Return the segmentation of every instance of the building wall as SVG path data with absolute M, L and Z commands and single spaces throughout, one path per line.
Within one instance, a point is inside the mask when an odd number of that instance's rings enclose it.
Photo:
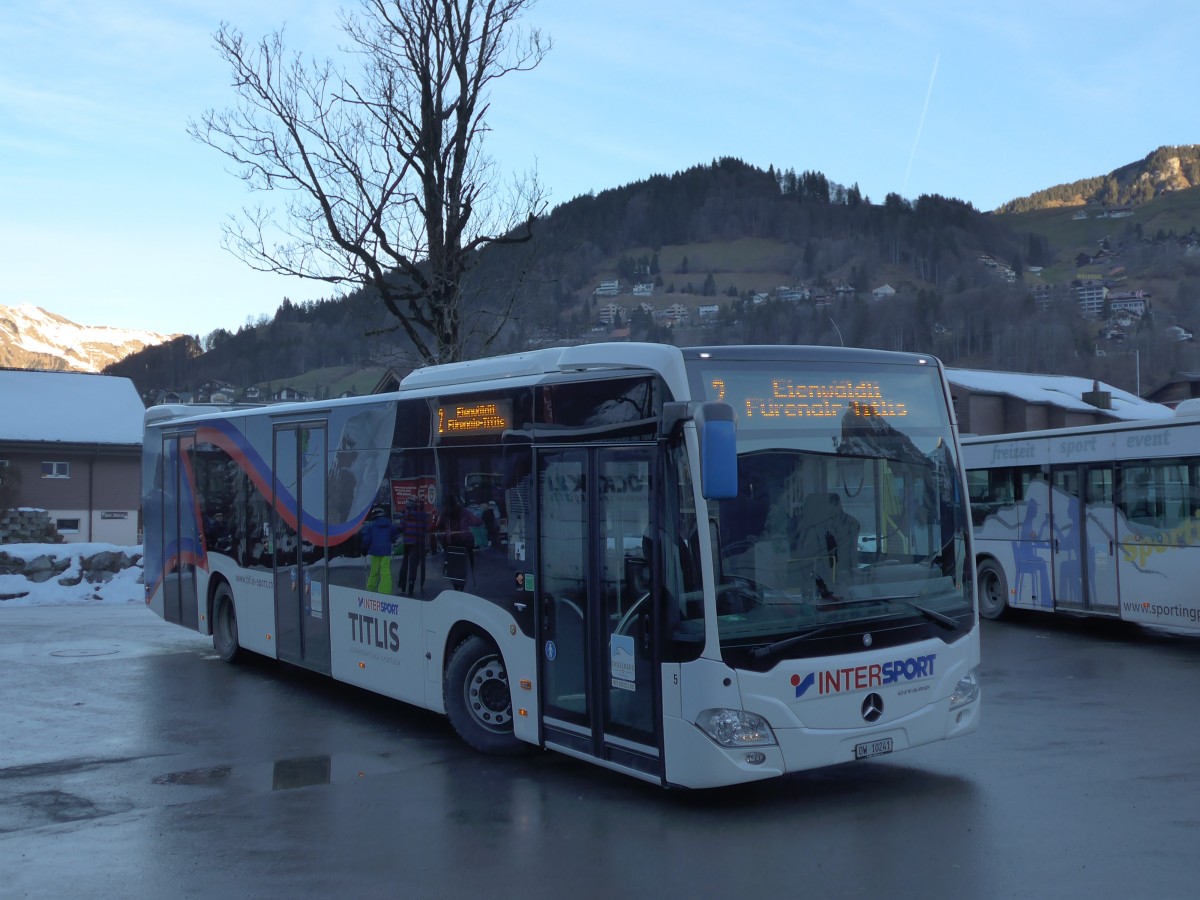
M 961 434 L 986 435 L 1096 424 L 1114 421 L 1111 417 L 1098 410 L 1094 413 L 1082 410 L 1070 410 L 1049 404 L 1031 403 L 1016 397 L 985 393 L 973 393 L 964 387 L 954 387 L 955 406 Z
M 84 452 L 77 448 L 69 451 L 49 445 L 44 449 L 11 450 L 0 446 L 0 459 L 5 459 L 22 474 L 17 505 L 48 510 L 52 520 L 65 525 L 64 520 L 78 520 L 78 529 L 59 531 L 67 542 L 105 542 L 129 547 L 138 543 L 140 496 L 140 447 L 118 451 L 104 450 L 103 455 Z M 42 476 L 42 462 L 65 462 L 69 464 L 69 478 L 47 478 Z
M 1194 375 L 1185 375 L 1175 380 L 1168 382 L 1147 394 L 1146 399 L 1174 407 L 1184 400 L 1200 397 L 1200 380 Z

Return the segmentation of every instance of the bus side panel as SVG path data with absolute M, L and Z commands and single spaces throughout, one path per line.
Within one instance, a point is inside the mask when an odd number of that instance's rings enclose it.
M 276 628 L 274 602 L 274 578 L 270 572 L 243 570 L 234 576 L 231 583 L 238 629 L 239 646 L 271 658 L 278 658 L 274 638 Z
M 1036 480 L 1029 485 L 1026 497 L 1022 500 L 1001 502 L 992 506 L 973 528 L 974 546 L 977 558 L 991 556 L 1002 566 L 1008 590 L 1008 604 L 1015 608 L 1052 610 L 1054 606 L 1051 559 L 1049 490 L 1044 480 Z
M 423 681 L 424 669 L 422 630 L 422 608 L 426 603 L 419 600 L 331 584 L 329 591 L 331 673 L 334 678 L 400 700 L 426 707 Z
M 1161 533 L 1140 538 L 1127 532 L 1121 536 L 1118 558 L 1120 593 L 1120 615 L 1122 619 L 1148 625 L 1177 627 L 1195 629 L 1200 626 L 1200 594 L 1184 585 L 1193 585 L 1200 568 L 1200 546 L 1178 545 L 1177 540 L 1195 544 L 1200 523 L 1190 521 L 1179 528 L 1189 530 L 1190 536 Z
M 330 590 L 332 677 L 392 698 L 444 714 L 443 677 L 447 653 L 454 650 L 443 643 L 458 623 L 470 622 L 499 648 L 508 670 L 514 708 L 514 730 L 517 737 L 531 743 L 538 743 L 535 643 L 516 629 L 514 619 L 494 605 L 458 591 L 444 591 L 431 602 L 335 585 Z
M 537 668 L 537 650 L 535 641 L 520 630 L 512 614 L 499 606 L 466 593 L 451 590 L 442 592 L 432 603 L 425 604 L 424 623 L 427 658 L 424 673 L 425 697 L 422 705 L 437 712 L 445 712 L 443 697 L 443 674 L 446 664 L 446 654 L 452 653 L 455 647 L 445 645 L 446 638 L 459 623 L 470 622 L 486 633 L 499 650 L 505 662 L 513 705 L 514 734 L 519 739 L 536 745 L 539 741 L 539 719 Z

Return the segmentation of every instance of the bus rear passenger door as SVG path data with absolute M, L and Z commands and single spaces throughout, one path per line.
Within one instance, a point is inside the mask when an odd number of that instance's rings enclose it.
M 539 654 L 543 738 L 546 745 L 573 755 L 588 757 L 651 780 L 661 780 L 661 683 L 650 560 L 643 560 L 643 536 L 649 532 L 657 481 L 653 448 L 582 448 L 541 452 L 538 458 L 538 554 Z
M 319 422 L 276 424 L 274 432 L 273 487 L 273 548 L 276 620 L 276 650 L 277 658 L 328 674 L 330 670 L 329 624 L 325 607 L 327 537 L 325 492 L 326 454 L 326 426 Z
M 1055 608 L 1103 612 L 1116 611 L 1117 595 L 1116 543 L 1114 538 L 1115 516 L 1113 501 L 1113 466 L 1107 463 L 1085 465 L 1052 466 L 1052 535 L 1055 579 Z
M 1118 605 L 1118 580 L 1115 499 L 1114 484 L 1114 466 L 1110 463 L 1098 463 L 1084 466 L 1084 483 L 1085 557 L 1088 561 L 1087 581 L 1089 588 L 1086 597 L 1089 608 L 1101 612 L 1116 612 Z

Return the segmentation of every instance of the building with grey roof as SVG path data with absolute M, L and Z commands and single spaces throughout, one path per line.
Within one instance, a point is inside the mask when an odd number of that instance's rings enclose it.
M 133 383 L 127 378 L 81 373 L 0 369 L 0 469 L 9 488 L 8 507 L 46 511 L 59 533 L 67 542 L 100 542 L 127 547 L 139 543 L 140 471 L 144 406 Z

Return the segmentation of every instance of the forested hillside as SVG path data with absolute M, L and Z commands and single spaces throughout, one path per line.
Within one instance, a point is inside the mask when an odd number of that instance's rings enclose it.
M 512 351 L 551 342 L 629 338 L 685 343 L 783 342 L 851 345 L 935 353 L 951 365 L 1084 375 L 1133 389 L 1138 373 L 1122 353 L 1136 348 L 1142 358 L 1141 379 L 1147 384 L 1195 364 L 1191 348 L 1163 332 L 1168 324 L 1188 325 L 1200 292 L 1200 259 L 1188 242 L 1195 189 L 1167 192 L 1121 221 L 1074 222 L 1071 208 L 1018 215 L 986 214 L 956 199 L 927 194 L 911 202 L 893 193 L 878 202 L 812 171 L 758 169 L 733 158 L 564 202 L 537 224 L 531 241 L 482 253 L 466 284 L 471 311 L 467 355 Z M 310 370 L 339 365 L 411 365 L 412 358 L 381 305 L 364 293 L 302 306 L 285 302 L 273 319 L 153 348 L 108 369 L 133 378 L 141 389 L 168 387 L 189 390 L 212 378 L 239 385 L 279 383 Z M 1120 347 L 1101 333 L 1112 317 L 1085 319 L 1072 289 L 1082 278 L 1110 280 L 1114 289 L 1152 294 L 1151 312 L 1125 327 Z M 508 322 L 495 342 L 483 342 L 502 318 Z M 1188 178 L 1190 161 L 1177 167 Z

